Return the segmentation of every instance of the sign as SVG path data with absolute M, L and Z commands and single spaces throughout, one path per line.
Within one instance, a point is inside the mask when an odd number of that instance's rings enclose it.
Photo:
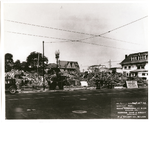
M 138 88 L 137 81 L 126 81 L 127 88 Z
M 88 85 L 87 81 L 80 81 L 81 85 L 81 86 L 85 87 L 89 86 Z
M 131 99 L 127 98 L 128 99 L 122 98 L 115 98 L 111 100 L 111 118 L 116 119 L 148 119 L 148 98 L 129 98 Z

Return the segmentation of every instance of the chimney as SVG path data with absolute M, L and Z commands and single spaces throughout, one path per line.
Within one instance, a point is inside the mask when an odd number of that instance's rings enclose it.
M 125 55 L 125 60 L 128 56 L 129 55 Z

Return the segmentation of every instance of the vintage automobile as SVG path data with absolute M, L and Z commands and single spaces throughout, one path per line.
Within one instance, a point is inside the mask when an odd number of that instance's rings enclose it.
M 17 92 L 17 88 L 15 79 L 5 79 L 5 91 L 9 91 L 11 94 L 15 94 Z

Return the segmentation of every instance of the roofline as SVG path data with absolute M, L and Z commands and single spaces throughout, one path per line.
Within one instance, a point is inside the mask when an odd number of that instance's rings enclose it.
M 143 51 L 145 52 L 132 53 L 126 56 L 128 57 L 126 58 L 122 61 L 121 62 L 120 64 L 124 64 L 122 63 L 129 57 L 131 57 L 135 55 L 146 53 L 148 53 L 148 51 Z
M 148 51 L 143 51 L 145 52 L 142 52 L 132 53 L 127 56 L 132 55 L 142 53 L 148 53 Z
M 101 65 L 102 64 L 98 65 L 92 65 L 88 67 L 100 67 L 101 66 L 101 67 L 105 66 L 106 68 L 106 65 Z
M 144 61 L 138 62 L 139 61 L 133 62 L 129 61 L 131 62 L 127 61 L 129 62 L 125 62 L 121 63 L 123 62 L 119 63 L 122 65 L 133 64 L 148 63 L 148 61 Z

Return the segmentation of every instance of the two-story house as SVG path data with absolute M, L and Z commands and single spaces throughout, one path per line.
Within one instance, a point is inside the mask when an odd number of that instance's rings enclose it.
M 72 61 L 63 61 L 59 60 L 59 67 L 61 71 L 67 71 L 68 73 L 75 72 L 80 72 L 80 68 L 78 62 Z
M 147 79 L 148 77 L 148 52 L 141 52 L 139 53 L 134 53 L 129 55 L 125 55 L 125 59 L 120 63 L 122 65 L 123 73 L 124 74 L 126 74 L 126 76 L 132 76 L 130 77 L 134 76 L 143 77 L 141 78 Z
M 61 72 L 66 72 L 71 74 L 74 73 L 80 72 L 80 68 L 78 62 L 72 61 L 63 61 L 59 60 L 58 63 L 58 67 Z M 57 69 L 57 64 L 53 63 L 49 63 L 51 64 L 47 64 L 49 65 L 45 68 L 55 70 Z

